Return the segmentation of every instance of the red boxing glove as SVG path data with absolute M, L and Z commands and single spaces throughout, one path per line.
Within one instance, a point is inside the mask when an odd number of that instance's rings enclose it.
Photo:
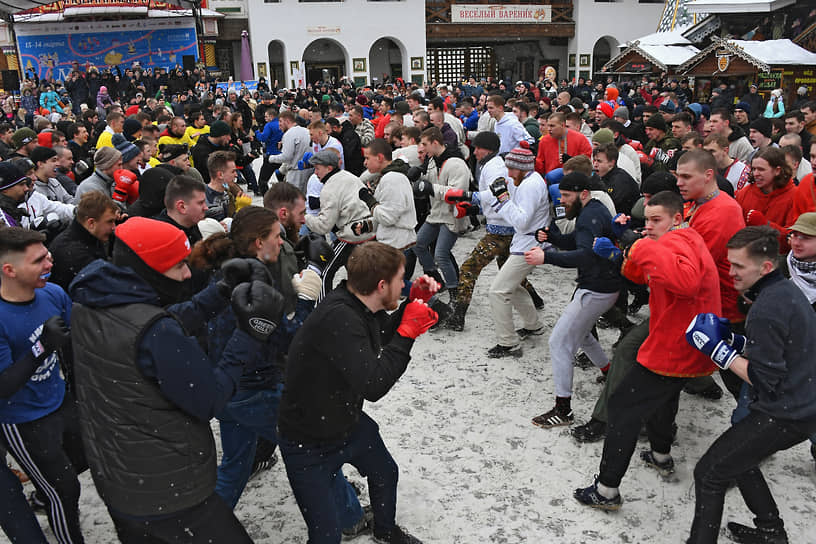
M 430 298 L 437 292 L 438 286 L 432 290 L 427 281 L 427 277 L 421 276 L 412 283 L 408 299 L 412 301 L 418 299 L 427 303 Z
M 746 218 L 746 226 L 763 226 L 768 224 L 768 221 L 764 214 L 760 211 L 755 209 L 752 209 L 747 213 Z
M 459 189 L 450 189 L 445 193 L 444 197 L 444 201 L 448 204 L 456 204 L 459 202 L 469 202 L 473 196 L 470 192 Z
M 470 215 L 471 208 L 474 207 L 470 203 L 466 202 L 457 202 L 454 209 L 454 215 L 456 219 L 460 219 Z
M 139 182 L 136 174 L 126 169 L 117 169 L 113 175 L 115 186 L 112 194 L 112 198 L 117 201 L 131 204 L 138 199 Z
M 410 302 L 405 306 L 401 322 L 397 330 L 398 334 L 404 337 L 414 339 L 428 330 L 438 321 L 438 317 L 437 313 L 424 303 L 416 300 Z

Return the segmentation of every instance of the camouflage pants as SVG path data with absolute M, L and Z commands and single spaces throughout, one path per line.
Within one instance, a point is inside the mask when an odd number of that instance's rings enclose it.
M 461 265 L 456 306 L 467 308 L 471 301 L 475 283 L 480 273 L 492 260 L 496 259 L 499 269 L 505 263 L 508 257 L 513 235 L 503 235 L 487 233 L 481 239 L 474 248 L 465 262 Z M 525 279 L 521 285 L 529 292 L 534 292 L 532 285 Z

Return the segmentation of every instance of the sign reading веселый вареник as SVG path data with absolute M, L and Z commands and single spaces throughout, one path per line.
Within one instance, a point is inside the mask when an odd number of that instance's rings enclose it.
M 552 10 L 550 5 L 534 5 L 514 4 L 508 5 L 498 4 L 494 5 L 476 4 L 451 4 L 451 23 L 549 23 L 552 19 Z

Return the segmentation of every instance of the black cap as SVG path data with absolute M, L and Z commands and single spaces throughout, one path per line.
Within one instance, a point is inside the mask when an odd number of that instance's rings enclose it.
M 559 191 L 565 191 L 580 192 L 584 190 L 591 190 L 591 186 L 592 184 L 590 178 L 585 174 L 576 171 L 568 174 L 563 177 L 559 184 Z
M 650 127 L 667 133 L 668 128 L 665 120 L 662 115 L 658 113 L 659 114 L 654 114 L 646 121 L 645 126 Z
M 39 162 L 44 162 L 51 158 L 56 156 L 58 154 L 52 148 L 41 146 L 36 146 L 30 154 L 30 159 L 35 165 Z
M 492 152 L 498 152 L 500 148 L 500 138 L 496 133 L 489 131 L 482 131 L 475 136 L 472 142 L 473 148 L 480 148 L 488 150 Z

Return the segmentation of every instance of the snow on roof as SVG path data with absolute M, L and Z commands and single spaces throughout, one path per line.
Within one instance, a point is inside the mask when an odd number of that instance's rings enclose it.
M 694 0 L 686 5 L 688 11 L 692 13 L 735 13 L 758 12 L 769 12 L 777 10 L 795 3 L 795 0 Z
M 642 45 L 688 45 L 693 43 L 682 35 L 689 27 L 679 27 L 674 30 L 666 32 L 656 32 L 640 38 L 636 40 Z
M 665 66 L 679 66 L 699 53 L 699 49 L 692 45 L 649 45 L 639 44 L 639 49 L 661 62 Z
M 780 39 L 778 40 L 752 41 L 738 40 L 729 40 L 729 42 L 742 48 L 748 55 L 769 65 L 803 65 L 812 64 L 816 65 L 816 54 L 809 51 L 792 42 L 790 39 Z

